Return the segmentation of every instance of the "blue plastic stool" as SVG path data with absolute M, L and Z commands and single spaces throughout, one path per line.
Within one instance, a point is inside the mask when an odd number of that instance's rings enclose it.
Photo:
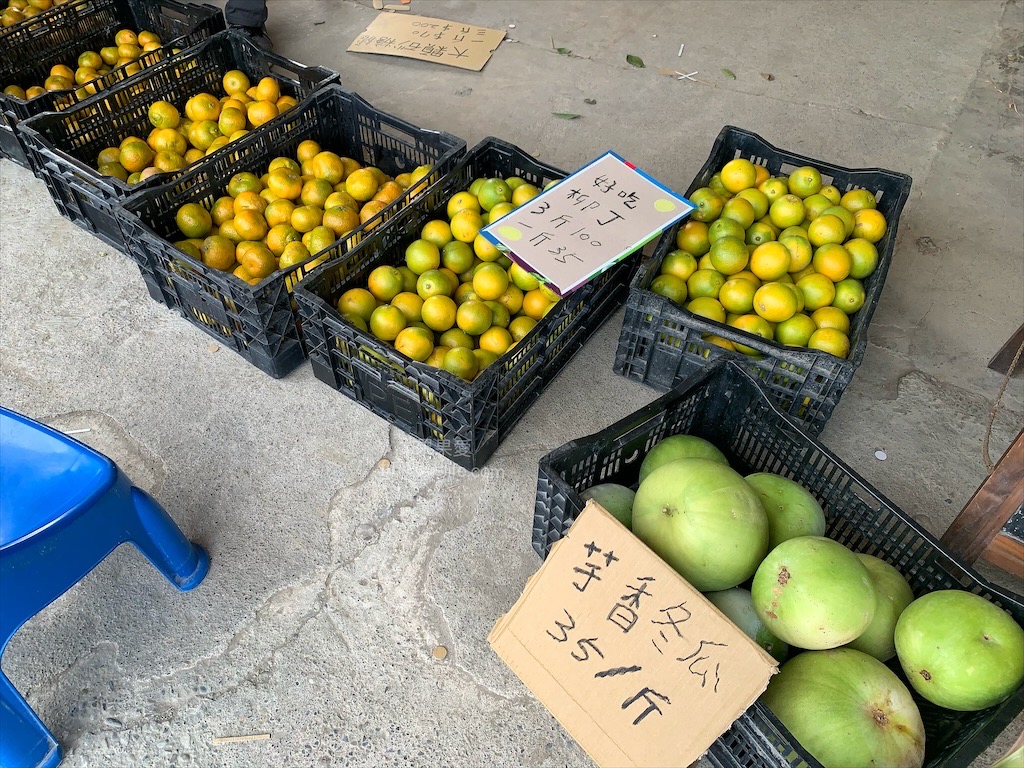
M 106 456 L 59 432 L 0 407 L 0 657 L 12 636 L 25 622 L 71 588 L 122 543 L 132 542 L 175 587 L 183 592 L 197 587 L 209 570 L 209 557 L 203 549 L 189 542 L 171 518 L 149 495 L 134 486 Z M 59 764 L 63 754 L 54 737 L 0 670 L 0 768 L 50 768 Z

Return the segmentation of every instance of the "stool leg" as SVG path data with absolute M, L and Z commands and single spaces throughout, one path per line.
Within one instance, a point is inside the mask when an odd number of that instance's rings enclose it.
M 161 506 L 141 489 L 131 487 L 131 497 L 139 522 L 131 531 L 130 540 L 178 590 L 187 591 L 197 587 L 209 571 L 209 557 L 203 548 L 188 541 L 173 520 Z
M 0 671 L 0 765 L 4 768 L 54 768 L 61 762 L 62 752 L 56 741 L 42 722 L 4 674 Z

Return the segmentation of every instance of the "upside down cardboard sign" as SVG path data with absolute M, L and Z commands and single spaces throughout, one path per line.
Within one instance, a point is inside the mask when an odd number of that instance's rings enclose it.
M 481 70 L 505 36 L 505 31 L 435 18 L 402 14 L 380 13 L 346 50 L 351 52 L 372 53 L 422 60 L 475 71 Z
M 512 609 L 498 621 L 487 639 L 495 651 L 600 766 L 655 768 L 689 766 L 757 699 L 777 669 L 775 660 L 731 623 L 716 608 L 599 505 L 590 501 L 567 535 L 555 545 Z

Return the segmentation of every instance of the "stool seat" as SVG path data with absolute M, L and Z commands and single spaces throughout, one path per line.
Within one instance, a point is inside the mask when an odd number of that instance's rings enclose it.
M 187 539 L 169 515 L 154 499 L 133 484 L 108 457 L 55 430 L 0 406 L 0 657 L 13 634 L 28 620 L 73 587 L 117 547 L 125 543 L 132 543 L 177 590 L 193 590 L 209 572 L 209 557 L 204 550 Z M 56 768 L 63 756 L 58 742 L 0 668 L 0 768 Z M 120 589 L 114 588 L 111 598 L 117 600 Z
M 4 454 L 0 460 L 0 549 L 5 548 L 50 525 L 57 525 L 87 508 L 113 484 L 116 476 L 116 465 L 100 453 L 47 426 L 33 422 L 16 413 L 0 409 L 0 444 Z

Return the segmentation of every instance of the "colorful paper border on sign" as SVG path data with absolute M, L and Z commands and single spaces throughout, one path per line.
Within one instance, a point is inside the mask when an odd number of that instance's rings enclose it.
M 555 286 L 531 264 L 516 256 L 510 245 L 502 240 L 490 230 L 500 222 L 490 223 L 479 231 L 485 239 L 503 252 L 523 268 L 528 270 L 560 295 L 566 295 L 629 256 L 682 219 L 694 212 L 698 207 L 687 198 L 676 192 L 611 149 L 607 151 L 589 162 L 544 191 L 527 203 L 532 205 L 540 202 L 564 183 L 585 172 L 592 166 L 610 157 L 616 160 L 676 201 L 680 206 L 680 211 L 670 219 L 665 225 L 646 234 L 635 243 L 624 250 L 572 284 L 561 289 Z

